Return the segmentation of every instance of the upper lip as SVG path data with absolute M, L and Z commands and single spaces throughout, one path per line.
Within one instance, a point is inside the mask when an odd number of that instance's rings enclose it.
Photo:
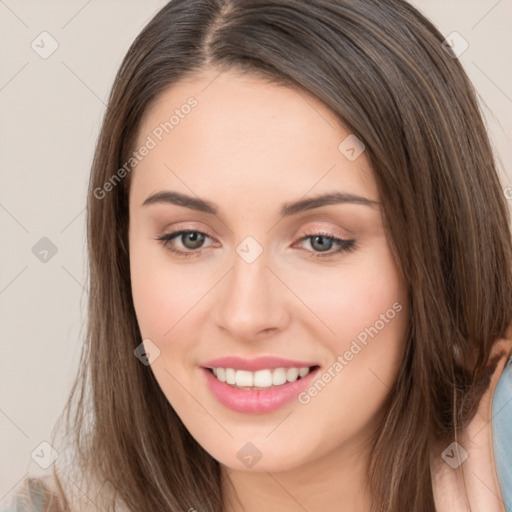
M 207 368 L 230 368 L 251 371 L 256 371 L 266 369 L 284 368 L 297 367 L 297 368 L 306 367 L 317 366 L 316 362 L 291 360 L 273 356 L 265 356 L 252 359 L 248 359 L 237 356 L 227 356 L 207 361 L 200 366 Z

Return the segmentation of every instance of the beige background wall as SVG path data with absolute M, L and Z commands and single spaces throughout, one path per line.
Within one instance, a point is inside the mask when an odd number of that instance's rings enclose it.
M 94 0 L 72 1 L 0 0 L 0 36 L 2 47 L 0 70 L 0 221 L 2 256 L 0 274 L 1 357 L 0 364 L 0 500 L 10 493 L 27 472 L 38 468 L 30 456 L 36 448 L 47 457 L 46 447 L 40 443 L 50 439 L 50 432 L 67 396 L 77 365 L 85 311 L 85 197 L 90 163 L 108 92 L 119 64 L 130 43 L 146 22 L 166 2 L 162 0 Z M 512 133 L 511 0 L 415 0 L 415 4 L 447 35 L 456 30 L 470 45 L 460 58 L 485 103 L 489 129 L 501 162 L 504 191 L 512 199 L 512 158 L 510 137 Z M 57 43 L 59 48 L 47 55 Z

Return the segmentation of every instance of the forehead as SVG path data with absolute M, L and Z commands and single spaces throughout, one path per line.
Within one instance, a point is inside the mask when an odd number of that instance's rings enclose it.
M 316 98 L 300 89 L 282 86 L 232 71 L 222 73 L 211 71 L 182 80 L 161 93 L 146 112 L 140 124 L 135 149 L 145 145 L 152 147 L 136 166 L 132 174 L 132 187 L 137 195 L 148 194 L 166 186 L 191 191 L 206 198 L 229 193 L 243 194 L 246 200 L 257 199 L 265 201 L 276 195 L 285 198 L 336 190 L 351 193 L 361 193 L 373 199 L 378 197 L 369 163 L 364 152 L 352 162 L 339 147 L 351 134 L 335 114 Z

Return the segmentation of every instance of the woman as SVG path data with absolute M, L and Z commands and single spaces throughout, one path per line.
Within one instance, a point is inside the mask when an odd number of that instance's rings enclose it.
M 77 438 L 73 473 L 58 460 L 54 480 L 56 498 L 46 509 L 100 509 L 188 511 L 319 510 L 388 511 L 511 510 L 509 403 L 512 345 L 512 283 L 509 214 L 472 86 L 438 31 L 410 5 L 400 0 L 233 1 L 213 0 L 173 0 L 156 15 L 130 48 L 114 83 L 92 168 L 88 204 L 90 291 L 88 334 L 80 374 L 68 404 L 67 425 Z

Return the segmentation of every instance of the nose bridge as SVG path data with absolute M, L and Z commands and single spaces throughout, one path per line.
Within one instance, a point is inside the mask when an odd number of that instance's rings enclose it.
M 222 287 L 219 291 L 221 295 L 217 303 L 217 318 L 218 324 L 228 330 L 235 337 L 250 337 L 263 330 L 281 327 L 284 320 L 284 303 L 279 297 L 280 291 L 274 275 L 267 267 L 268 263 L 267 255 L 264 251 L 252 261 L 243 251 L 248 247 L 241 243 L 233 259 L 233 269 L 226 278 Z

